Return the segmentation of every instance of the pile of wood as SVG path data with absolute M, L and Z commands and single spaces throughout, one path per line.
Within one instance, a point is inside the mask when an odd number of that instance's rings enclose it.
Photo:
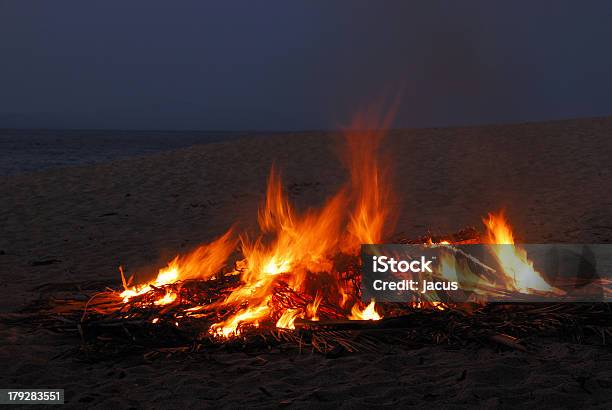
M 408 348 L 434 344 L 457 346 L 481 344 L 528 351 L 532 340 L 544 337 L 551 337 L 577 343 L 608 344 L 612 335 L 612 310 L 610 305 L 602 303 L 575 304 L 504 304 L 437 306 L 412 307 L 405 304 L 378 304 L 385 317 L 378 321 L 347 320 L 339 308 L 323 304 L 320 309 L 321 320 L 315 321 L 296 319 L 294 330 L 276 329 L 273 320 L 256 328 L 242 328 L 240 336 L 222 340 L 209 333 L 209 326 L 222 320 L 241 307 L 224 310 L 199 309 L 190 311 L 188 306 L 222 299 L 236 283 L 225 279 L 225 284 L 194 281 L 171 285 L 180 295 L 176 303 L 167 306 L 143 305 L 145 299 L 156 300 L 146 293 L 138 303 L 122 303 L 112 291 L 100 293 L 90 300 L 51 300 L 46 306 L 40 305 L 31 314 L 39 324 L 57 332 L 72 334 L 81 339 L 78 353 L 96 357 L 101 355 L 135 351 L 156 352 L 192 352 L 223 349 L 258 350 L 273 346 L 285 349 L 311 350 L 332 355 L 343 352 L 382 351 L 400 347 Z M 295 293 L 285 286 L 278 285 L 274 298 L 295 307 L 311 302 L 309 297 Z
M 218 337 L 208 331 L 212 324 L 221 322 L 246 306 L 242 304 L 227 305 L 220 303 L 241 284 L 239 275 L 218 274 L 214 279 L 185 281 L 159 287 L 125 302 L 114 288 L 96 292 L 87 290 L 61 298 L 45 298 L 22 313 L 4 321 L 23 321 L 80 338 L 79 353 L 99 358 L 105 354 L 115 355 L 119 352 L 144 351 L 148 355 L 220 349 L 260 349 L 274 346 L 284 349 L 312 350 L 329 355 L 345 352 L 368 351 L 384 351 L 398 347 L 418 347 L 432 343 L 459 346 L 476 343 L 528 351 L 532 339 L 542 337 L 553 337 L 580 343 L 608 344 L 612 333 L 612 309 L 605 303 L 571 304 L 516 303 L 512 304 L 422 304 L 418 306 L 394 303 L 377 304 L 377 308 L 384 318 L 377 321 L 359 321 L 346 319 L 348 312 L 324 300 L 318 308 L 318 321 L 296 319 L 294 329 L 276 329 L 275 324 L 277 317 L 272 317 L 255 327 L 241 327 L 239 336 L 227 339 Z M 281 312 L 287 309 L 305 309 L 313 300 L 312 295 L 298 293 L 279 280 L 272 296 L 273 311 Z M 355 258 L 340 257 L 336 264 L 343 266 L 341 280 L 354 284 L 355 299 L 359 298 L 359 276 Z M 478 231 L 467 229 L 454 235 L 432 239 L 437 241 L 448 240 L 454 243 L 472 243 L 478 239 Z M 154 303 L 170 291 L 178 296 L 171 304 L 159 306 Z M 429 237 L 396 241 L 402 243 L 424 243 L 433 240 Z

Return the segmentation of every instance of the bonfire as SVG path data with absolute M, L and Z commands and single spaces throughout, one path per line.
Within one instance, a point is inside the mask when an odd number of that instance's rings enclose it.
M 509 222 L 502 212 L 490 213 L 483 218 L 483 229 L 468 228 L 454 234 L 416 238 L 398 238 L 392 236 L 398 210 L 394 210 L 389 164 L 380 154 L 381 142 L 390 117 L 378 122 L 369 114 L 357 118 L 345 135 L 345 162 L 350 177 L 345 185 L 319 208 L 298 212 L 284 191 L 280 172 L 272 166 L 268 181 L 267 192 L 257 216 L 260 230 L 257 234 L 240 232 L 233 227 L 213 241 L 200 246 L 188 254 L 176 256 L 150 280 L 142 281 L 120 268 L 121 288 L 97 292 L 85 303 L 74 300 L 55 303 L 51 310 L 55 322 L 76 327 L 85 341 L 105 342 L 119 339 L 142 345 L 154 341 L 153 345 L 192 350 L 208 346 L 258 340 L 292 343 L 328 352 L 340 347 L 349 351 L 372 348 L 377 344 L 371 336 L 355 337 L 356 333 L 374 329 L 411 329 L 402 340 L 422 340 L 414 332 L 418 329 L 436 342 L 469 340 L 483 337 L 514 348 L 523 348 L 518 339 L 534 328 L 549 329 L 575 325 L 572 314 L 583 311 L 581 307 L 535 306 L 529 305 L 510 309 L 506 306 L 446 303 L 429 299 L 405 304 L 362 301 L 360 285 L 360 245 L 390 242 L 452 246 L 458 244 L 507 244 L 511 247 L 491 247 L 499 266 L 494 279 L 498 292 L 500 282 L 506 291 L 521 294 L 558 294 L 562 291 L 553 286 L 534 268 L 525 251 L 517 245 Z M 591 308 L 599 321 L 605 321 L 609 314 L 607 307 Z M 442 275 L 452 275 L 451 262 L 442 260 L 439 269 Z M 602 323 L 592 323 L 604 337 L 609 330 Z M 539 314 L 537 323 L 530 319 L 535 311 Z M 492 280 L 480 277 L 484 286 Z

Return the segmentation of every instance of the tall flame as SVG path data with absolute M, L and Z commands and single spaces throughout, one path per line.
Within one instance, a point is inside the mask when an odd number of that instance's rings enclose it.
M 345 134 L 347 147 L 346 163 L 350 174 L 350 182 L 318 209 L 297 213 L 283 190 L 280 175 L 273 166 L 268 181 L 266 196 L 258 214 L 258 222 L 261 233 L 253 239 L 241 234 L 239 239 L 244 260 L 240 261 L 240 284 L 225 299 L 208 306 L 230 308 L 235 313 L 210 327 L 210 333 L 224 337 L 240 334 L 243 326 L 257 326 L 264 321 L 274 320 L 278 328 L 293 328 L 296 318 L 319 319 L 319 308 L 327 302 L 346 310 L 349 302 L 355 303 L 357 292 L 354 283 L 342 278 L 341 273 L 335 270 L 334 258 L 340 254 L 358 255 L 360 244 L 381 242 L 392 219 L 387 168 L 382 166 L 377 154 L 382 137 L 394 114 L 393 109 L 383 116 L 378 110 L 372 110 L 357 118 Z M 145 284 L 131 287 L 123 281 L 125 289 L 120 295 L 126 301 L 157 287 L 188 279 L 208 279 L 222 268 L 227 261 L 236 243 L 231 230 L 218 239 L 197 249 L 189 255 L 173 259 L 165 268 L 161 269 L 155 279 Z M 315 295 L 308 305 L 297 309 L 284 309 L 273 303 L 274 288 L 281 283 L 298 293 Z M 350 316 L 374 320 L 380 319 L 373 301 L 362 310 L 359 302 L 354 305 Z M 155 302 L 160 305 L 173 303 L 177 295 L 170 292 Z
M 380 124 L 374 121 L 376 116 L 371 113 L 357 119 L 345 134 L 348 148 L 347 162 L 350 174 L 350 184 L 326 202 L 321 209 L 297 213 L 283 191 L 279 174 L 273 167 L 270 174 L 265 202 L 259 211 L 258 220 L 261 231 L 274 239 L 266 242 L 263 235 L 251 242 L 247 237 L 241 237 L 242 249 L 246 263 L 246 268 L 241 278 L 245 284 L 231 293 L 223 303 L 246 303 L 247 305 L 232 317 L 211 327 L 212 333 L 223 336 L 240 333 L 240 326 L 255 322 L 272 315 L 270 296 L 277 280 L 282 280 L 292 289 L 299 292 L 306 292 L 311 282 L 317 283 L 318 276 L 324 272 L 331 272 L 336 275 L 332 283 L 325 283 L 324 295 L 318 293 L 306 312 L 284 311 L 277 321 L 277 327 L 291 328 L 296 317 L 309 316 L 313 321 L 318 319 L 316 312 L 323 297 L 343 307 L 350 298 L 348 287 L 334 270 L 333 257 L 342 252 L 357 255 L 361 243 L 374 243 L 382 241 L 385 225 L 389 220 L 391 206 L 387 203 L 391 192 L 388 186 L 387 172 L 381 168 L 376 152 L 391 118 L 389 113 Z M 368 313 L 374 320 L 376 315 Z
M 385 130 L 389 127 L 396 109 L 392 108 L 386 115 L 382 116 L 378 110 L 372 109 L 364 114 L 356 117 L 352 125 L 345 133 L 348 149 L 348 157 L 346 161 L 350 171 L 350 182 L 349 191 L 354 202 L 354 209 L 350 217 L 348 229 L 349 235 L 344 241 L 344 249 L 350 252 L 356 252 L 362 244 L 368 244 L 379 243 L 393 227 L 393 198 L 389 183 L 390 175 L 389 168 L 381 163 L 379 156 L 373 154 L 379 151 L 381 142 L 385 134 Z
M 294 290 L 301 291 L 309 274 L 332 271 L 331 259 L 337 246 L 345 201 L 345 196 L 341 193 L 332 198 L 318 211 L 311 210 L 301 215 L 297 214 L 284 195 L 278 174 L 272 169 L 269 180 L 266 200 L 259 214 L 259 221 L 262 232 L 273 232 L 276 237 L 269 243 L 265 243 L 263 236 L 252 242 L 245 237 L 241 237 L 242 249 L 246 263 L 246 268 L 241 278 L 245 284 L 232 292 L 224 302 L 229 304 L 247 302 L 248 306 L 237 314 L 240 320 L 233 317 L 212 326 L 213 333 L 221 335 L 238 334 L 240 325 L 251 323 L 271 315 L 271 308 L 269 304 L 273 286 L 280 277 Z

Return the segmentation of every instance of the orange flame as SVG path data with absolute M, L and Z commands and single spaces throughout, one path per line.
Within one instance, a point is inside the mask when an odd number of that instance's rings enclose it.
M 363 115 L 357 116 L 349 130 L 345 133 L 348 149 L 348 157 L 346 161 L 350 171 L 350 182 L 349 191 L 354 202 L 354 210 L 350 216 L 350 222 L 348 228 L 349 234 L 343 245 L 344 250 L 350 252 L 357 252 L 361 244 L 371 244 L 381 242 L 385 234 L 392 229 L 393 215 L 393 198 L 389 183 L 390 175 L 389 168 L 382 165 L 378 156 L 373 154 L 380 150 L 380 145 L 386 130 L 389 126 L 394 114 L 393 108 L 379 121 L 381 114 L 375 110 L 371 110 Z
M 335 265 L 336 257 L 341 254 L 358 255 L 360 244 L 381 243 L 392 228 L 395 217 L 392 192 L 389 185 L 390 173 L 377 154 L 385 131 L 389 126 L 394 110 L 382 116 L 375 110 L 358 117 L 345 134 L 348 155 L 345 159 L 350 175 L 350 181 L 319 209 L 296 212 L 284 191 L 279 173 L 272 167 L 268 181 L 265 199 L 258 212 L 259 235 L 253 241 L 245 234 L 236 239 L 232 229 L 211 243 L 203 245 L 184 256 L 177 256 L 159 271 L 155 279 L 140 285 L 131 285 L 131 279 L 127 282 L 120 267 L 124 289 L 119 295 L 124 302 L 163 286 L 190 279 L 208 280 L 212 278 L 224 267 L 239 241 L 244 259 L 236 263 L 236 274 L 240 273 L 240 283 L 225 299 L 208 305 L 185 308 L 184 313 L 196 317 L 203 309 L 221 307 L 234 313 L 210 327 L 210 334 L 225 338 L 241 334 L 246 326 L 259 327 L 263 322 L 284 329 L 295 329 L 295 319 L 305 318 L 315 321 L 322 315 L 325 319 L 330 303 L 339 307 L 342 314 L 352 320 L 379 320 L 383 317 L 377 312 L 374 299 L 367 305 L 355 300 L 358 292 L 353 283 L 343 278 Z M 511 229 L 503 214 L 490 214 L 483 221 L 487 228 L 486 238 L 504 274 L 502 279 L 508 288 L 522 292 L 543 291 L 556 292 L 533 267 L 524 250 L 515 244 Z M 449 255 L 443 255 L 440 266 L 440 274 L 447 279 L 457 280 L 457 269 L 467 272 L 463 281 L 472 284 L 479 283 L 486 292 L 496 287 L 491 278 L 484 279 L 471 272 L 467 264 L 458 263 Z M 275 305 L 275 287 L 281 283 L 297 293 L 315 295 L 306 306 L 287 308 Z M 153 303 L 158 306 L 173 304 L 179 298 L 176 290 L 168 290 Z M 434 300 L 413 302 L 414 307 L 444 310 L 447 305 Z M 449 241 L 436 241 L 436 245 L 446 245 Z M 353 305 L 349 314 L 347 307 Z
M 166 267 L 159 270 L 157 277 L 153 280 L 147 283 L 130 287 L 124 282 L 125 289 L 120 295 L 126 303 L 130 298 L 147 293 L 151 290 L 151 286 L 158 287 L 165 285 L 174 283 L 181 280 L 194 279 L 198 279 L 205 280 L 210 278 L 222 268 L 235 248 L 236 241 L 233 237 L 233 229 L 230 228 L 226 233 L 211 243 L 200 246 L 192 252 L 184 256 L 176 256 Z
M 341 223 L 342 212 L 344 205 L 344 196 L 341 192 L 326 203 L 320 211 L 309 211 L 302 215 L 297 215 L 287 200 L 282 190 L 280 179 L 273 168 L 270 176 L 265 204 L 259 214 L 259 221 L 262 231 L 274 232 L 276 236 L 268 246 L 261 237 L 254 242 L 249 242 L 246 237 L 242 237 L 242 251 L 245 257 L 246 268 L 241 278 L 245 284 L 231 293 L 223 303 L 230 304 L 248 301 L 248 306 L 233 317 L 213 326 L 213 332 L 218 334 L 217 329 L 223 329 L 222 334 L 239 334 L 238 326 L 263 319 L 271 314 L 269 303 L 273 286 L 280 275 L 292 289 L 301 291 L 309 273 L 326 272 L 333 270 L 331 258 L 337 246 Z M 289 316 L 282 315 L 280 321 L 283 326 L 287 326 Z
M 261 235 L 252 240 L 246 235 L 238 236 L 244 260 L 239 261 L 240 283 L 225 299 L 207 307 L 230 307 L 235 313 L 226 319 L 211 326 L 210 332 L 222 338 L 240 334 L 244 326 L 256 326 L 275 317 L 278 328 L 293 328 L 296 317 L 319 320 L 319 308 L 323 302 L 332 303 L 344 309 L 347 304 L 355 300 L 357 293 L 352 282 L 343 279 L 334 266 L 334 258 L 341 253 L 357 255 L 360 244 L 381 242 L 392 219 L 391 191 L 388 184 L 389 174 L 376 155 L 382 138 L 394 114 L 393 110 L 382 117 L 375 109 L 357 118 L 345 134 L 348 150 L 346 161 L 351 181 L 319 209 L 298 213 L 292 206 L 283 190 L 279 174 L 273 167 L 270 173 L 265 200 L 257 214 Z M 156 279 L 141 285 L 131 286 L 124 281 L 124 290 L 120 295 L 125 301 L 148 292 L 157 287 L 189 279 L 209 279 L 225 265 L 236 244 L 231 229 L 225 235 L 210 244 L 202 246 L 187 256 L 178 256 L 158 272 Z M 281 281 L 296 293 L 317 294 L 307 306 L 297 309 L 283 309 L 273 305 L 274 288 Z M 359 303 L 355 304 L 349 317 L 356 317 L 372 320 L 380 319 L 373 302 L 361 309 Z M 169 292 L 154 303 L 161 305 L 171 303 L 178 297 L 175 293 Z
M 514 244 L 514 236 L 503 212 L 499 212 L 497 215 L 490 213 L 483 221 L 487 229 L 487 234 L 486 238 L 495 257 L 503 270 L 508 285 L 513 289 L 527 294 L 533 290 L 551 292 L 556 290 L 545 281 L 541 274 L 534 269 L 533 264 L 527 257 L 526 251 L 522 248 Z M 513 245 L 515 246 L 495 246 L 497 245 Z
M 259 209 L 258 220 L 261 231 L 272 236 L 273 240 L 266 242 L 263 236 L 252 242 L 245 235 L 241 239 L 246 268 L 240 278 L 245 284 L 233 291 L 223 303 L 228 305 L 247 302 L 247 306 L 225 321 L 215 324 L 210 328 L 213 334 L 224 336 L 240 333 L 240 327 L 263 320 L 273 314 L 273 308 L 270 304 L 273 287 L 277 280 L 281 279 L 292 289 L 299 292 L 307 291 L 307 282 L 323 272 L 333 272 L 333 257 L 343 251 L 352 254 L 357 254 L 361 243 L 374 243 L 382 240 L 384 227 L 389 218 L 391 206 L 386 202 L 390 195 L 387 178 L 389 173 L 382 171 L 375 154 L 383 134 L 382 130 L 368 131 L 372 125 L 382 125 L 380 129 L 386 128 L 391 117 L 387 115 L 381 124 L 370 122 L 374 117 L 371 113 L 369 117 L 359 117 L 352 128 L 366 131 L 351 131 L 346 133 L 349 155 L 348 162 L 352 183 L 334 196 L 319 210 L 310 210 L 302 214 L 296 213 L 283 191 L 280 177 L 273 167 L 271 171 L 264 205 Z M 306 312 L 284 311 L 277 321 L 276 327 L 291 328 L 295 319 L 304 314 L 314 320 L 318 320 L 317 309 L 324 296 L 317 294 L 311 305 L 307 307 Z M 342 307 L 349 299 L 350 292 L 337 276 L 334 284 L 327 284 L 325 297 L 333 299 Z M 370 312 L 366 309 L 368 317 L 375 321 L 379 318 L 375 311 Z M 354 209 L 347 214 L 346 209 Z M 350 234 L 342 235 L 343 231 Z

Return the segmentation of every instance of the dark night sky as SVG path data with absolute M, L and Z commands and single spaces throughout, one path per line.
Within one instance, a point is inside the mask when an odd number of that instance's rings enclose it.
M 395 126 L 415 127 L 554 119 L 612 114 L 612 1 L 450 1 L 269 0 L 253 1 L 69 1 L 0 0 L 0 127 L 271 130 L 335 128 L 373 98 L 403 82 L 405 87 Z

